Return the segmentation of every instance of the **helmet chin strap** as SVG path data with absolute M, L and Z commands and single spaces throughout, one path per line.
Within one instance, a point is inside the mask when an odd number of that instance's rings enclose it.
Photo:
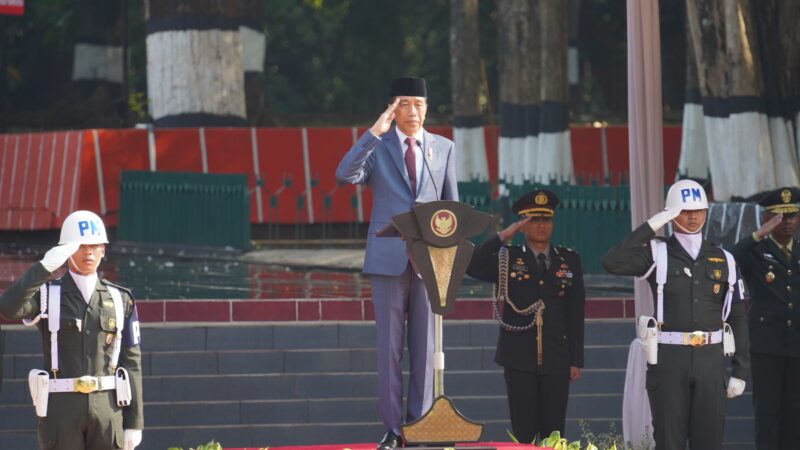
M 95 272 L 87 273 L 81 273 L 79 270 L 78 266 L 75 262 L 72 256 L 71 255 L 68 259 L 71 264 L 69 265 L 68 269 L 76 274 L 84 276 L 91 275 L 91 273 L 96 273 L 96 269 Z M 99 263 L 98 266 L 99 268 Z
M 677 221 L 673 220 L 672 224 L 679 229 L 682 233 L 687 234 L 696 234 L 700 233 L 705 223 L 705 221 L 699 226 L 697 230 L 693 232 L 680 225 Z

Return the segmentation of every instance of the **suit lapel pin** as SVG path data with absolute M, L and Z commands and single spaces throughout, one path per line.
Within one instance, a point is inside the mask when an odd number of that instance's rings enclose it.
M 432 147 L 429 147 L 427 150 L 427 157 L 429 161 L 432 160 Z

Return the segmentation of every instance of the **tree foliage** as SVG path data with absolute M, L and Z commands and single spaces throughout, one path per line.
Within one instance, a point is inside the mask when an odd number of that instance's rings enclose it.
M 386 102 L 389 79 L 399 76 L 416 75 L 427 77 L 430 97 L 429 123 L 448 123 L 452 113 L 449 43 L 449 0 L 368 1 L 348 0 L 264 0 L 262 23 L 267 40 L 264 80 L 268 125 L 333 125 L 371 122 Z M 74 48 L 80 27 L 79 7 L 98 3 L 120 5 L 121 0 L 36 0 L 26 2 L 26 13 L 23 17 L 0 16 L 0 130 L 62 128 L 79 125 L 74 118 L 64 114 L 63 103 L 68 103 Z M 580 55 L 580 87 L 571 103 L 576 120 L 626 120 L 625 3 L 614 0 L 581 0 L 577 47 Z M 674 110 L 679 110 L 683 97 L 683 2 L 661 2 L 663 57 L 678 63 L 665 63 L 664 100 Z M 129 105 L 136 108 L 131 114 L 135 121 L 147 120 L 144 99 L 147 91 L 145 41 L 144 0 L 128 0 L 129 83 Z M 497 112 L 498 95 L 497 54 L 497 1 L 479 0 L 480 55 L 485 67 L 491 105 Z

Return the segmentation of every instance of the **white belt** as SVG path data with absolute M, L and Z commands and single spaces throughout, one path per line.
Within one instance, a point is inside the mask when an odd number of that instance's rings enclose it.
M 697 346 L 701 346 L 709 344 L 716 344 L 722 342 L 723 333 L 721 329 L 713 332 L 704 332 L 700 331 L 688 332 L 666 332 L 662 331 L 658 333 L 658 343 L 664 344 Z
M 97 391 L 102 391 L 115 389 L 116 385 L 114 376 L 102 376 L 100 377 L 86 376 L 78 378 L 49 379 L 49 392 L 53 393 L 74 392 L 78 392 L 88 394 Z

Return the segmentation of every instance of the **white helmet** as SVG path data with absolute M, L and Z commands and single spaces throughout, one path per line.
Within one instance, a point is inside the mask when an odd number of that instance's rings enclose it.
M 703 187 L 695 181 L 687 179 L 677 181 L 671 186 L 667 194 L 665 205 L 665 210 L 676 208 L 682 210 L 693 210 L 708 209 L 707 195 Z
M 65 219 L 62 225 L 61 229 L 59 245 L 75 242 L 81 244 L 108 244 L 107 236 L 104 224 L 101 218 L 93 212 L 84 210 L 80 210 L 71 213 Z

